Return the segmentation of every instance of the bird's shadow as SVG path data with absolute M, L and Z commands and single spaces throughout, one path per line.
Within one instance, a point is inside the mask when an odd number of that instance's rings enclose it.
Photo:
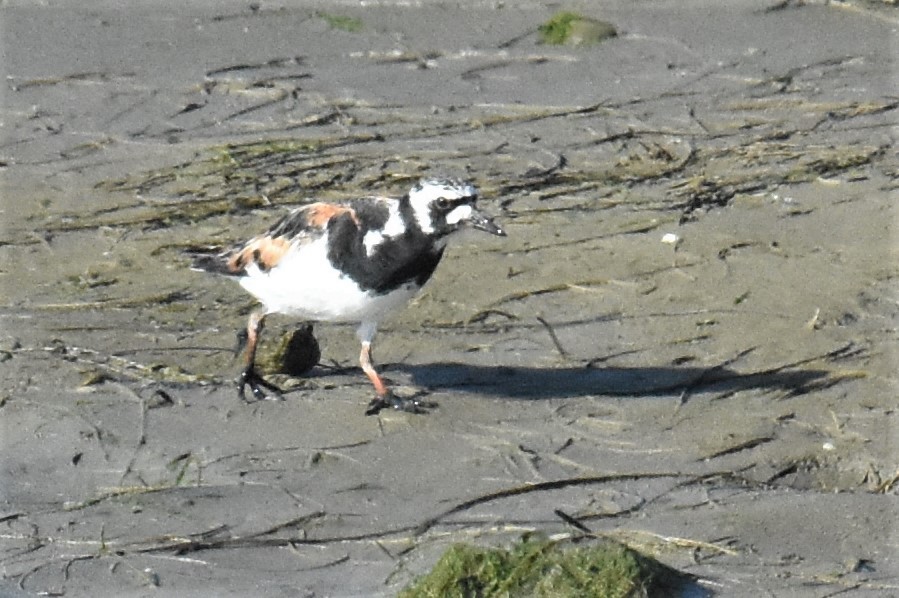
M 458 363 L 434 363 L 423 365 L 409 365 L 395 364 L 389 369 L 410 374 L 412 383 L 433 390 L 456 390 L 509 398 L 530 400 L 600 395 L 639 397 L 652 396 L 682 396 L 704 391 L 731 392 L 754 389 L 788 391 L 792 394 L 800 394 L 828 377 L 829 372 L 822 370 L 769 370 L 757 372 L 741 373 L 725 367 L 574 367 L 552 368 L 469 365 Z

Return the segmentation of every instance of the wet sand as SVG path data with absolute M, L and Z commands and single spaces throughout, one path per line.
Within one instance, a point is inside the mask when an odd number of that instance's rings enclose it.
M 527 531 L 571 533 L 556 510 L 698 578 L 701 587 L 726 596 L 899 596 L 897 372 L 896 112 L 897 11 L 876 5 L 739 2 L 604 3 L 583 12 L 614 23 L 620 35 L 593 47 L 540 46 L 535 30 L 555 9 L 540 3 L 357 4 L 337 1 L 295 5 L 218 3 L 122 10 L 98 0 L 77 7 L 14 1 L 0 7 L 4 75 L 0 172 L 2 199 L 0 349 L 0 595 L 187 596 L 388 596 L 430 567 L 451 542 L 504 543 Z M 483 191 L 483 205 L 510 233 L 503 239 L 471 233 L 457 239 L 419 299 L 381 328 L 375 356 L 402 391 L 424 391 L 440 406 L 428 414 L 363 415 L 372 390 L 354 362 L 359 349 L 351 326 L 316 325 L 324 361 L 305 379 L 272 376 L 289 390 L 285 401 L 244 404 L 235 395 L 234 336 L 253 303 L 236 284 L 190 271 L 179 250 L 193 243 L 224 243 L 254 235 L 305 198 L 403 192 L 417 177 L 434 174 L 469 176 Z M 265 334 L 270 346 L 296 323 L 274 317 Z

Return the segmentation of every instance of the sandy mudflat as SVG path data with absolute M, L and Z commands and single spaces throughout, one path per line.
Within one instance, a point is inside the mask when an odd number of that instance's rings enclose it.
M 502 543 L 528 531 L 570 532 L 555 509 L 657 557 L 725 596 L 899 596 L 899 417 L 897 405 L 897 251 L 896 220 L 897 10 L 873 4 L 602 2 L 584 11 L 614 23 L 620 35 L 593 48 L 538 45 L 535 30 L 556 8 L 538 3 L 258 3 L 148 4 L 128 10 L 95 2 L 2 2 L 2 95 L 0 281 L 0 595 L 131 596 L 389 596 L 423 571 L 455 540 Z M 230 349 L 252 303 L 234 283 L 191 272 L 178 249 L 192 243 L 225 243 L 257 233 L 304 198 L 402 192 L 418 176 L 439 173 L 468 176 L 483 190 L 482 204 L 510 233 L 503 239 L 472 233 L 459 238 L 416 303 L 383 326 L 376 355 L 395 384 L 426 392 L 440 406 L 428 415 L 362 415 L 372 390 L 354 364 L 358 350 L 352 327 L 318 325 L 324 363 L 303 380 L 279 379 L 290 391 L 283 402 L 241 403 L 231 382 L 239 369 Z M 274 318 L 265 338 L 273 341 L 292 322 Z

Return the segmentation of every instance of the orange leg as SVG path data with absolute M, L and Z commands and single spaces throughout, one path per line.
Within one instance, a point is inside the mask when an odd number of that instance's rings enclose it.
M 252 368 L 254 364 L 259 338 L 264 327 L 265 314 L 253 312 L 250 316 L 247 326 L 247 339 L 244 351 L 244 360 L 246 368 Z
M 391 393 L 384 382 L 376 371 L 371 360 L 371 342 L 363 341 L 359 359 L 362 369 L 375 388 L 378 398 L 383 400 Z
M 247 337 L 244 355 L 245 367 L 238 379 L 238 393 L 241 399 L 246 400 L 244 389 L 248 385 L 256 401 L 268 398 L 263 389 L 267 389 L 275 394 L 275 398 L 280 398 L 281 391 L 278 387 L 263 379 L 261 375 L 255 369 L 255 357 L 260 335 L 264 327 L 265 312 L 255 312 L 250 315 L 247 327 Z
M 393 394 L 373 367 L 371 360 L 371 346 L 370 342 L 363 341 L 360 356 L 360 363 L 363 370 L 375 388 L 377 395 L 369 404 L 366 415 L 374 415 L 378 413 L 384 408 L 389 407 L 397 410 L 415 413 L 425 413 L 427 409 L 436 405 L 429 403 L 424 403 L 415 398 L 402 398 Z
M 397 410 L 415 413 L 425 413 L 425 408 L 433 406 L 429 404 L 425 404 L 415 398 L 407 399 L 398 397 L 391 392 L 373 366 L 371 358 L 371 344 L 376 332 L 377 322 L 362 322 L 357 333 L 362 345 L 360 356 L 360 366 L 373 385 L 377 394 L 376 398 L 371 401 L 365 415 L 373 415 L 388 407 Z

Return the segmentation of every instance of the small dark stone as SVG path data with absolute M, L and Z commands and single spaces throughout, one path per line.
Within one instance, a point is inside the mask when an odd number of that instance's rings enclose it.
M 283 351 L 280 356 L 279 370 L 283 373 L 293 376 L 299 376 L 309 371 L 319 362 L 321 355 L 320 347 L 313 334 L 313 327 L 311 323 L 306 323 L 292 333 L 287 341 L 283 346 Z
M 858 321 L 858 317 L 854 314 L 850 312 L 846 312 L 837 319 L 837 325 L 842 326 L 848 326 L 853 324 Z

